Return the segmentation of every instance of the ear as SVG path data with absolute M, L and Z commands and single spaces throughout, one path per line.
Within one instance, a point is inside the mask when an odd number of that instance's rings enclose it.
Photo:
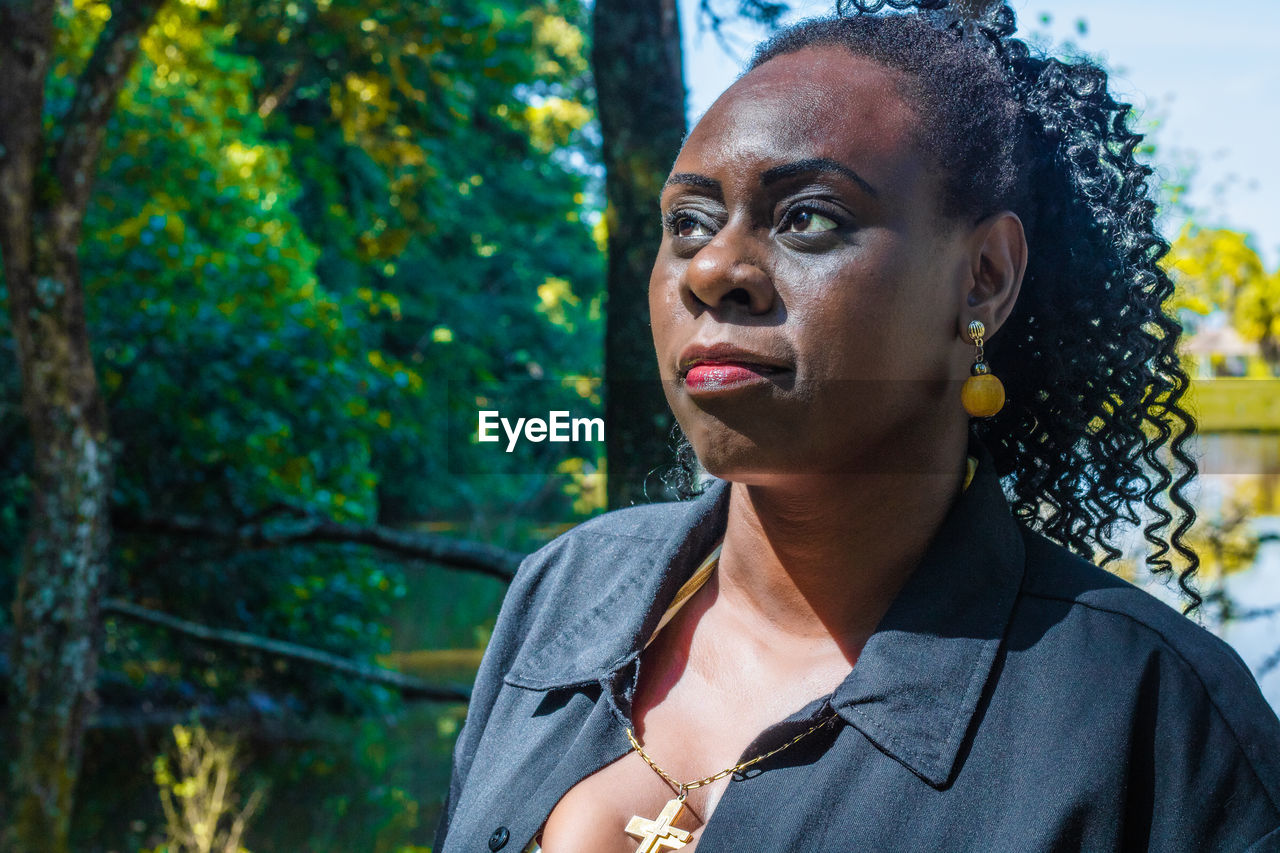
M 983 322 L 988 339 L 1002 326 L 1014 307 L 1026 269 L 1028 250 L 1024 229 L 1019 217 L 1010 211 L 1001 211 L 985 218 L 975 226 L 970 239 L 970 273 L 962 298 L 960 325 L 962 337 L 967 340 L 966 326 L 974 318 Z

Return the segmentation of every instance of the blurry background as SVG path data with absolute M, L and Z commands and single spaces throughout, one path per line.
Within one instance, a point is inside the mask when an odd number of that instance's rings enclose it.
M 468 687 L 518 557 L 605 507 L 665 496 L 671 423 L 654 379 L 643 294 L 658 233 L 655 198 L 684 131 L 736 75 L 752 44 L 780 22 L 827 11 L 828 4 L 753 0 L 381 0 L 44 0 L 0 10 L 0 195 L 3 199 L 0 338 L 0 601 L 0 673 L 5 679 L 2 822 L 19 850 L 416 850 L 429 846 Z M 1273 209 L 1280 167 L 1263 147 L 1276 137 L 1278 67 L 1268 48 L 1280 34 L 1280 10 L 1260 0 L 1236 3 L 1228 15 L 1189 3 L 1015 2 L 1027 37 L 1105 62 L 1148 135 L 1145 155 L 1155 166 L 1202 431 L 1198 447 L 1206 471 L 1197 499 L 1205 624 L 1239 649 L 1274 705 L 1280 702 L 1280 226 Z M 460 438 L 481 406 L 534 415 L 557 408 L 606 419 L 608 444 L 523 445 L 508 455 Z M 1120 573 L 1145 584 L 1137 535 Z

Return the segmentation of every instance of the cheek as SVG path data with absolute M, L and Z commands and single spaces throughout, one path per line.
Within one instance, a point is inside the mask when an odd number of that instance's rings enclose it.
M 799 339 L 797 349 L 804 354 L 804 373 L 816 379 L 831 381 L 878 379 L 895 375 L 899 370 L 897 348 L 904 331 L 909 329 L 911 312 L 905 303 L 913 301 L 905 291 L 905 282 L 886 270 L 887 264 L 870 264 L 866 255 L 861 256 L 837 270 L 819 270 L 799 283 L 792 295 L 789 321 Z
M 660 376 L 663 380 L 673 380 L 675 376 L 673 360 L 675 354 L 671 352 L 675 331 L 679 324 L 680 306 L 678 283 L 679 272 L 659 261 L 655 266 L 651 275 L 648 293 L 649 319 Z
M 932 380 L 949 373 L 954 347 L 955 308 L 952 297 L 951 271 L 941 269 L 901 240 L 874 241 L 837 270 L 818 271 L 800 281 L 803 291 L 795 298 L 797 330 L 806 340 L 812 375 L 833 380 Z

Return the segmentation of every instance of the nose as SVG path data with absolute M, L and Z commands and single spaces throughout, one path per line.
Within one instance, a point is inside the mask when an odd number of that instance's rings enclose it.
M 690 307 L 695 310 L 706 307 L 714 311 L 737 306 L 752 315 L 765 314 L 773 308 L 776 295 L 772 279 L 754 252 L 754 241 L 741 228 L 726 226 L 691 258 L 685 273 L 685 292 L 693 303 Z

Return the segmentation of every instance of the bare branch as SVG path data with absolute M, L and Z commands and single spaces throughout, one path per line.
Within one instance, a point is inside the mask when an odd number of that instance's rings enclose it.
M 469 690 L 458 686 L 438 686 L 396 671 L 356 661 L 311 647 L 234 630 L 213 628 L 123 601 L 111 599 L 103 602 L 102 611 L 162 627 L 208 643 L 264 653 L 274 657 L 296 660 L 327 668 L 361 680 L 396 689 L 407 698 L 454 702 L 469 702 Z
M 94 169 L 107 124 L 139 51 L 141 39 L 154 20 L 165 0 L 119 0 L 112 4 L 111 16 L 99 37 L 88 63 L 77 82 L 69 113 L 59 123 L 66 130 L 54 157 L 54 171 L 64 194 L 64 201 L 75 215 L 82 216 L 88 202 Z
M 699 7 L 699 23 L 710 31 L 724 53 L 741 63 L 745 61 L 744 54 L 750 47 L 749 43 L 732 44 L 728 35 L 725 17 L 718 13 L 710 0 L 700 0 Z
M 1256 677 L 1259 681 L 1275 669 L 1280 666 L 1280 648 L 1278 648 L 1261 664 L 1256 673 Z
M 508 582 L 513 578 L 522 558 L 521 554 L 491 545 L 432 534 L 395 529 L 383 526 L 346 524 L 323 519 L 309 518 L 297 521 L 247 525 L 233 527 L 191 518 L 135 518 L 121 516 L 112 520 L 118 531 L 146 532 L 229 541 L 245 549 L 264 549 L 311 543 L 352 544 L 368 546 L 405 558 L 436 563 L 449 568 L 477 572 Z
M 1230 621 L 1237 622 L 1246 621 L 1274 616 L 1280 614 L 1280 604 L 1257 608 L 1243 609 L 1230 612 Z
M 791 3 L 774 0 L 739 0 L 736 12 L 722 13 L 717 9 L 713 0 L 699 0 L 699 17 L 713 30 L 720 30 L 728 20 L 745 20 L 762 25 L 771 29 L 777 27 L 783 17 L 791 11 Z
M 325 733 L 323 724 L 311 723 L 292 714 L 276 716 L 259 711 L 247 706 L 220 706 L 198 705 L 189 707 L 133 708 L 110 707 L 97 709 L 88 722 L 87 728 L 101 730 L 129 730 L 153 728 L 170 728 L 175 725 L 207 724 L 241 732 L 252 730 L 274 741 L 304 742 L 322 739 Z
M 257 108 L 258 115 L 264 119 L 277 109 L 281 103 L 291 95 L 301 79 L 305 65 L 299 59 L 292 64 L 279 84 L 261 100 Z

